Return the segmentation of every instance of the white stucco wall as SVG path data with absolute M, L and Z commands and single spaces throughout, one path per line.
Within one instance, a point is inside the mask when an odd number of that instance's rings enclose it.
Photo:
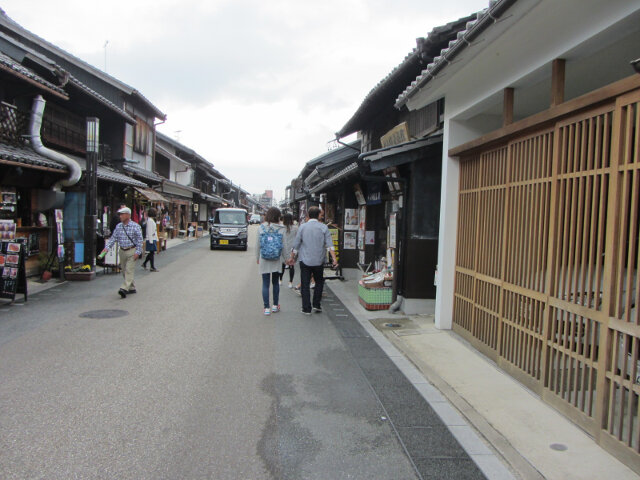
M 437 292 L 435 308 L 435 321 L 438 328 L 451 329 L 454 294 L 458 208 L 459 164 L 457 159 L 448 156 L 449 150 L 500 127 L 502 106 L 502 92 L 505 87 L 516 87 L 516 106 L 519 89 L 533 95 L 537 90 L 541 98 L 529 100 L 546 102 L 539 110 L 547 109 L 549 94 L 538 87 L 542 81 L 550 85 L 551 63 L 555 58 L 566 58 L 567 66 L 567 99 L 572 91 L 583 93 L 632 74 L 627 62 L 637 57 L 640 53 L 636 46 L 636 57 L 627 58 L 633 50 L 640 26 L 640 0 L 542 0 L 516 3 L 516 7 L 500 23 L 490 27 L 486 34 L 444 70 L 442 76 L 430 82 L 406 103 L 410 110 L 418 109 L 440 98 L 445 98 L 442 173 Z M 609 61 L 608 71 L 596 73 L 604 54 Z M 594 76 L 574 75 L 575 71 L 585 72 L 594 71 Z M 611 63 L 611 54 L 620 56 L 616 63 Z

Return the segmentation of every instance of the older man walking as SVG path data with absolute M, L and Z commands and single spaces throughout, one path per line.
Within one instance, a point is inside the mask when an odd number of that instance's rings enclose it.
M 299 227 L 288 264 L 293 262 L 297 253 L 300 266 L 301 276 L 302 313 L 310 316 L 312 309 L 318 313 L 322 312 L 321 303 L 324 282 L 323 273 L 323 265 L 326 259 L 326 252 L 329 251 L 332 258 L 333 266 L 338 266 L 331 236 L 327 226 L 318 220 L 321 213 L 320 208 L 315 206 L 308 209 L 309 221 Z M 310 285 L 311 275 L 313 275 L 315 286 L 312 302 L 310 298 Z
M 120 220 L 106 244 L 102 254 L 106 254 L 114 245 L 117 242 L 119 246 L 119 253 L 120 265 L 124 279 L 118 293 L 122 298 L 126 298 L 127 294 L 137 293 L 134 282 L 135 262 L 143 254 L 143 239 L 141 226 L 131 220 L 131 211 L 127 206 L 119 209 L 117 213 L 120 215 Z

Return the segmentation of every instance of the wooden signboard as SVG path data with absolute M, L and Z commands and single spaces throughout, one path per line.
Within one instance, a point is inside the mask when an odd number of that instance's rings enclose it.
M 24 295 L 25 303 L 27 300 L 27 287 L 25 261 L 27 243 L 16 241 L 0 241 L 0 298 L 10 299 L 11 301 L 15 300 L 16 294 L 20 293 Z

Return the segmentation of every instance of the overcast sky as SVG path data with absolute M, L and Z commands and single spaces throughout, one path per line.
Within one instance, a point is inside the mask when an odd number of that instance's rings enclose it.
M 199 152 L 235 183 L 255 194 L 271 188 L 280 199 L 285 187 L 299 172 L 305 162 L 327 151 L 327 144 L 354 113 L 368 92 L 405 58 L 414 46 L 416 38 L 426 36 L 431 29 L 487 7 L 489 0 L 325 0 L 313 2 L 301 0 L 59 0 L 0 0 L 0 5 L 10 17 L 27 29 L 101 69 L 105 69 L 105 41 L 107 72 L 140 91 L 168 116 L 168 121 L 157 129 Z

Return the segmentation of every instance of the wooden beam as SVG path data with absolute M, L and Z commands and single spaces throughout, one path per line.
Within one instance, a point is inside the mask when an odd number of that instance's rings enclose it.
M 621 80 L 568 101 L 556 107 L 551 108 L 518 121 L 473 140 L 448 150 L 449 157 L 457 157 L 463 154 L 467 154 L 476 149 L 483 148 L 491 143 L 504 141 L 506 137 L 517 134 L 529 129 L 537 128 L 546 123 L 554 121 L 564 116 L 575 113 L 585 108 L 590 108 L 597 104 L 610 101 L 618 96 L 640 87 L 640 75 L 635 74 Z
M 514 88 L 510 87 L 504 89 L 503 100 L 503 127 L 513 123 L 514 111 Z
M 565 59 L 554 59 L 552 65 L 551 108 L 564 102 L 565 80 Z

